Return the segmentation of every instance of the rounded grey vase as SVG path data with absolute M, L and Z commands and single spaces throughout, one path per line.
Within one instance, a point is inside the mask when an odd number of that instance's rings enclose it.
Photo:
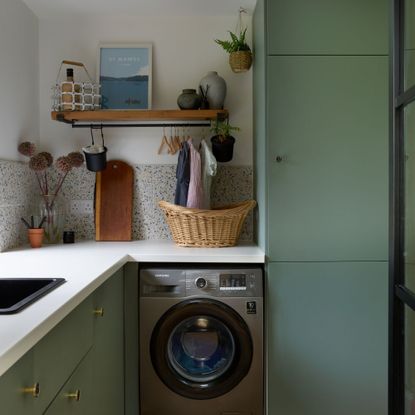
M 197 94 L 195 89 L 184 89 L 177 99 L 177 103 L 180 109 L 197 109 L 200 107 L 201 103 L 201 97 Z
M 200 85 L 207 97 L 209 104 L 210 109 L 223 109 L 227 89 L 225 80 L 221 77 L 215 71 L 211 71 L 200 81 Z

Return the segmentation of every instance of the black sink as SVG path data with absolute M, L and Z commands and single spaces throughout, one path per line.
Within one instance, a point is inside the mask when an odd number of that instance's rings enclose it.
M 20 311 L 27 306 L 40 298 L 66 281 L 62 278 L 0 278 L 0 314 L 12 314 Z

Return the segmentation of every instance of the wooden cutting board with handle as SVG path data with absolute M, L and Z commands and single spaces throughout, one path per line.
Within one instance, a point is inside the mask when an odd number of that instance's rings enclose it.
M 96 236 L 96 241 L 130 241 L 132 237 L 133 177 L 133 168 L 123 161 L 116 160 L 112 160 L 107 162 L 106 170 L 96 173 L 95 206 L 95 214 Z

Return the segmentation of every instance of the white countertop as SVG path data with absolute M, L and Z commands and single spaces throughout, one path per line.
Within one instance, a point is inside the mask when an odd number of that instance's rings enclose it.
M 0 376 L 100 285 L 126 263 L 131 261 L 138 262 L 209 263 L 264 263 L 265 257 L 263 251 L 253 244 L 248 244 L 227 248 L 186 248 L 178 247 L 171 241 L 99 242 L 78 242 L 74 244 L 45 246 L 39 249 L 22 248 L 0 254 L 0 278 L 33 277 L 65 277 L 66 282 L 20 312 L 12 315 L 0 315 Z

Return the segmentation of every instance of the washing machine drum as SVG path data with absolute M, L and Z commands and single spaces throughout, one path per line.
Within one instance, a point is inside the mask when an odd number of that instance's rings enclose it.
M 223 303 L 212 299 L 203 298 L 186 300 L 172 307 L 161 317 L 153 331 L 150 347 L 153 366 L 160 379 L 174 392 L 183 396 L 194 399 L 211 399 L 222 395 L 233 389 L 246 375 L 249 371 L 252 359 L 253 349 L 252 341 L 248 326 L 238 313 L 230 307 Z

